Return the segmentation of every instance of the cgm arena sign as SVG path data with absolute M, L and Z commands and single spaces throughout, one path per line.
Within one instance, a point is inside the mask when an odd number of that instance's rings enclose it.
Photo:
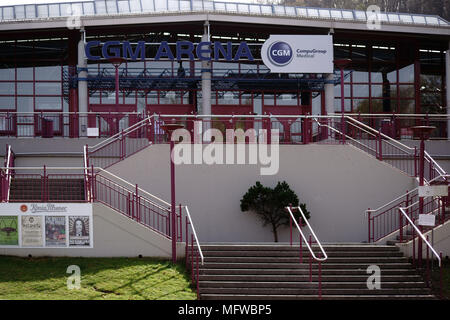
M 108 41 L 102 44 L 100 41 L 88 41 L 85 46 L 86 57 L 91 60 L 96 60 L 122 57 L 126 59 L 135 60 L 143 60 L 146 58 L 153 58 L 157 60 L 165 59 L 170 60 L 180 60 L 184 58 L 191 60 L 199 60 L 206 61 L 223 59 L 227 61 L 236 61 L 245 59 L 253 62 L 254 58 L 248 45 L 246 42 L 240 42 L 233 55 L 233 45 L 231 41 L 224 44 L 218 41 L 214 42 L 202 42 L 195 44 L 189 41 L 177 41 L 174 45 L 170 45 L 167 41 L 163 41 L 159 44 L 155 57 L 146 57 L 146 44 L 143 40 L 134 45 L 127 41 Z M 101 56 L 92 54 L 92 48 L 100 47 Z
M 333 73 L 333 44 L 331 35 L 271 35 L 262 46 L 261 51 L 261 57 L 264 63 L 272 72 L 283 73 Z

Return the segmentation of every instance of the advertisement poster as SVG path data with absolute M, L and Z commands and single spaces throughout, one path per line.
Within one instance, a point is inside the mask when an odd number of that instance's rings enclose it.
M 89 216 L 69 216 L 69 246 L 90 246 L 90 233 L 89 235 L 90 227 L 90 220 Z
M 42 216 L 21 216 L 21 224 L 22 230 L 21 234 L 22 242 L 22 246 L 27 247 L 43 247 L 43 235 Z
M 18 234 L 18 216 L 0 216 L 0 245 L 18 245 L 18 239 L 19 241 Z
M 46 246 L 65 247 L 66 245 L 66 216 L 45 216 L 45 228 L 46 236 L 45 238 Z

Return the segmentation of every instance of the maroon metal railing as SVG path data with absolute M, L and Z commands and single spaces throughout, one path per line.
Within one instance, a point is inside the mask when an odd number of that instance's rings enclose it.
M 150 122 L 150 118 L 147 118 L 123 130 L 104 141 L 94 146 L 90 147 L 86 145 L 85 150 L 85 156 L 86 157 L 85 163 L 89 166 L 104 168 L 106 168 L 124 159 L 149 146 L 150 142 L 149 136 Z
M 180 204 L 178 215 L 179 221 L 182 222 L 182 218 L 183 208 L 185 214 L 184 218 L 185 224 L 185 230 L 184 234 L 185 240 L 185 263 L 186 267 L 190 270 L 191 274 L 191 278 L 192 284 L 195 287 L 197 295 L 197 299 L 200 299 L 200 284 L 199 280 L 200 274 L 200 264 L 203 265 L 204 258 L 198 238 L 189 213 L 189 210 L 186 206 L 182 207 Z M 180 223 L 179 236 L 178 241 L 182 241 L 183 236 L 181 231 L 182 227 Z
M 299 232 L 299 260 L 300 264 L 303 264 L 303 242 L 305 242 L 307 249 L 309 253 L 308 259 L 309 269 L 309 283 L 313 282 L 313 259 L 318 264 L 317 273 L 318 295 L 319 300 L 322 299 L 322 262 L 326 261 L 328 257 L 326 253 L 306 218 L 300 207 L 295 208 L 299 211 L 301 215 L 299 218 L 298 224 L 294 219 L 293 210 L 294 208 L 288 207 L 285 209 L 289 212 L 290 240 L 290 246 L 293 247 L 293 222 L 296 228 Z M 302 231 L 302 225 L 308 226 L 310 234 L 308 240 Z M 313 244 L 316 244 L 318 249 L 317 257 L 313 250 Z M 314 237 L 314 242 L 313 239 L 313 235 Z
M 121 185 L 99 173 L 90 176 L 89 182 L 92 188 L 93 200 L 104 204 L 156 232 L 168 238 L 171 238 L 170 209 L 157 204 L 143 194 L 141 194 L 137 184 L 134 189 Z
M 9 200 L 9 193 L 10 189 L 11 177 L 14 173 L 13 168 L 14 167 L 15 155 L 10 145 L 6 144 L 6 151 L 4 161 L 4 165 L 5 169 L 4 170 L 0 170 L 0 190 L 1 194 L 0 198 L 1 202 L 4 202 Z
M 77 113 L 54 111 L 43 111 L 41 112 L 0 112 L 0 136 L 15 137 L 38 137 L 49 138 L 56 137 L 75 138 L 88 137 L 87 128 L 98 128 L 98 137 L 103 138 L 112 136 L 120 132 L 122 128 L 127 128 L 145 117 L 142 113 L 134 112 L 127 113 L 119 112 L 95 112 Z
M 398 215 L 398 208 L 403 207 L 408 208 L 407 213 L 411 220 L 415 222 L 418 218 L 420 206 L 418 202 L 419 198 L 418 188 L 409 191 L 377 209 L 370 209 L 366 210 L 368 225 L 368 242 L 376 242 L 388 236 L 393 233 L 398 232 L 398 236 L 402 239 L 404 232 L 404 221 L 402 221 L 402 217 Z M 423 214 L 429 214 L 433 213 L 437 217 L 438 225 L 443 223 L 450 218 L 446 216 L 446 208 L 450 205 L 448 196 L 444 197 L 428 197 L 423 200 Z M 441 175 L 429 180 L 429 184 L 441 183 L 449 186 L 449 175 Z

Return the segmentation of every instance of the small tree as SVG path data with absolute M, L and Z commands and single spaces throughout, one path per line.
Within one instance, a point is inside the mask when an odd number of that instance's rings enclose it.
M 274 189 L 263 186 L 258 180 L 255 185 L 250 188 L 241 200 L 241 211 L 252 211 L 259 215 L 263 221 L 263 226 L 271 225 L 274 236 L 274 241 L 278 243 L 278 235 L 277 231 L 280 226 L 289 224 L 289 214 L 284 207 L 290 206 L 295 207 L 299 206 L 299 199 L 295 192 L 291 190 L 288 184 L 284 180 L 281 184 L 279 181 Z M 311 218 L 305 204 L 300 204 L 300 206 L 307 219 Z M 301 215 L 298 210 L 293 210 L 293 213 L 297 221 Z

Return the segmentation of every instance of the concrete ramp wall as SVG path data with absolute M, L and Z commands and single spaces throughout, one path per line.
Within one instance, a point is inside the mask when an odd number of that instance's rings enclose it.
M 250 186 L 259 181 L 267 186 L 274 187 L 278 181 L 286 180 L 299 197 L 302 203 L 306 203 L 312 217 L 310 222 L 321 241 L 358 242 L 367 241 L 367 220 L 363 212 L 369 207 L 376 208 L 415 187 L 415 181 L 400 171 L 384 163 L 349 145 L 310 145 L 280 146 L 279 171 L 274 175 L 260 175 L 260 165 L 241 164 L 228 165 L 184 164 L 176 166 L 176 183 L 177 203 L 188 204 L 200 241 L 231 241 L 235 242 L 274 241 L 270 226 L 264 227 L 258 217 L 254 214 L 240 212 L 240 200 Z M 169 145 L 153 145 L 109 168 L 108 170 L 169 202 L 170 200 L 170 180 Z M 281 228 L 279 235 L 279 241 L 289 241 L 289 228 Z M 298 233 L 294 233 L 294 239 L 298 241 Z

